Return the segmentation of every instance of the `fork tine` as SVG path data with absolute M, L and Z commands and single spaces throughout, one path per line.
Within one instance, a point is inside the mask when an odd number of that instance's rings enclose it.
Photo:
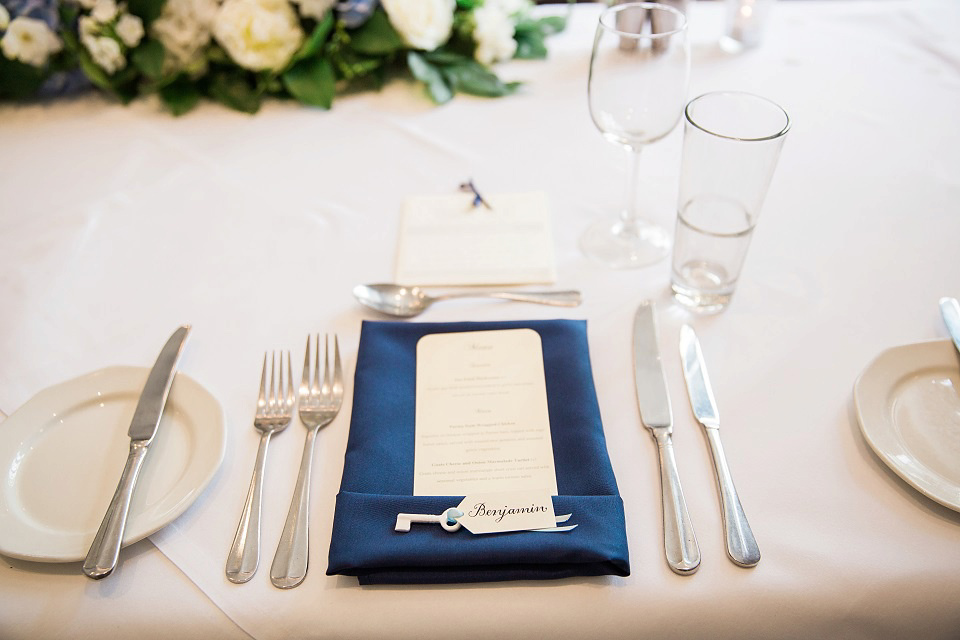
M 275 378 L 276 376 L 276 353 L 274 350 L 271 354 L 270 390 L 268 403 L 271 411 L 275 412 L 278 404 L 277 387 Z
M 338 337 L 335 333 L 334 338 L 335 351 L 334 356 L 334 379 L 333 383 L 334 387 L 334 393 L 340 396 L 343 391 L 343 381 L 341 359 L 339 350 Z M 339 396 L 337 401 L 339 402 Z
M 308 333 L 306 344 L 300 390 L 301 397 L 305 396 L 309 393 L 310 377 L 310 357 L 311 337 Z
M 258 412 L 263 410 L 267 406 L 266 391 L 267 369 L 267 354 L 265 351 L 264 356 L 262 372 L 260 384 L 260 390 L 258 398 L 257 407 Z
M 331 388 L 330 369 L 329 346 L 328 334 L 325 334 L 324 345 L 325 345 L 324 356 L 324 371 L 322 391 L 325 400 L 327 400 Z
M 311 389 L 312 395 L 317 396 L 320 392 L 321 389 L 320 374 L 319 332 L 317 335 L 316 333 L 315 346 L 314 373 Z
M 286 397 L 287 410 L 291 410 L 295 402 L 294 386 L 293 381 L 291 358 L 291 354 L 289 350 L 287 352 L 287 375 L 288 381 Z

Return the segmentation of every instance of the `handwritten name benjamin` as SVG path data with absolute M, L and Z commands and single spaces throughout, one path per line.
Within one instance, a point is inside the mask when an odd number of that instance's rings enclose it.
M 501 508 L 488 509 L 485 504 L 481 502 L 474 505 L 473 509 L 468 513 L 469 517 L 493 517 L 497 523 L 501 522 L 504 517 L 510 515 L 533 514 L 547 512 L 547 506 L 532 504 L 528 507 L 512 507 L 505 505 Z

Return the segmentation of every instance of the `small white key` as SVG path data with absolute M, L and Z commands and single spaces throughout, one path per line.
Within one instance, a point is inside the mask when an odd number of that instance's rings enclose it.
M 402 532 L 409 532 L 412 523 L 439 523 L 447 532 L 454 532 L 460 529 L 461 525 L 457 519 L 463 516 L 463 512 L 455 508 L 450 508 L 438 515 L 398 513 L 395 530 Z

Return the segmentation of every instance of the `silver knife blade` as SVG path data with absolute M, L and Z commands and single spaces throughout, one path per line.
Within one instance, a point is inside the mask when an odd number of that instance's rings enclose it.
M 633 338 L 635 380 L 637 398 L 642 420 L 646 427 L 665 429 L 669 433 L 672 429 L 672 410 L 659 350 L 659 338 L 654 305 L 652 301 L 642 301 L 639 306 L 634 317 Z
M 140 397 L 128 431 L 130 439 L 149 444 L 155 436 L 175 374 L 176 367 L 182 352 L 190 327 L 181 325 L 171 336 L 161 351 L 148 377 Z
M 700 344 L 695 332 L 689 325 L 683 325 L 680 334 L 680 349 L 684 375 L 689 398 L 693 412 L 699 422 L 705 426 L 719 429 L 719 414 L 704 360 Z
M 178 328 L 168 340 L 149 374 L 127 433 L 131 439 L 129 454 L 116 490 L 82 566 L 83 573 L 93 579 L 101 579 L 111 574 L 116 566 L 132 498 L 138 476 L 148 449 L 156 433 L 167 400 L 181 352 L 191 327 L 185 325 Z
M 960 353 L 960 303 L 957 299 L 949 297 L 940 298 L 939 304 L 941 309 L 941 314 L 956 348 Z

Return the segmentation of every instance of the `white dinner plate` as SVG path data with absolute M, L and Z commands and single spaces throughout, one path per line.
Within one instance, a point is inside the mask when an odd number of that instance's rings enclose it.
M 0 555 L 42 562 L 83 561 L 115 491 L 129 451 L 128 428 L 150 369 L 139 367 L 109 367 L 42 390 L 0 424 Z M 222 410 L 216 399 L 194 380 L 179 372 L 174 379 L 156 437 L 147 453 L 134 494 L 122 545 L 135 543 L 172 522 L 196 500 L 213 477 L 225 454 L 226 435 Z
M 870 363 L 855 383 L 854 397 L 861 430 L 870 446 L 884 462 L 908 483 L 933 500 L 960 512 L 960 362 L 952 342 L 944 339 L 899 346 L 886 350 Z

